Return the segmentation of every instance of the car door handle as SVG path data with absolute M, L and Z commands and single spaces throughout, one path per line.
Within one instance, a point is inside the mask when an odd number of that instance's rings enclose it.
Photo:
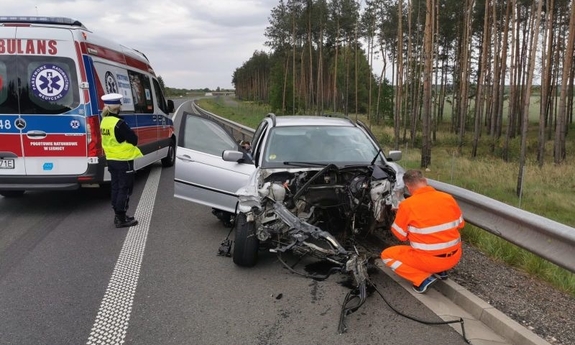
M 180 155 L 178 156 L 177 157 L 177 158 L 185 162 L 194 162 L 194 160 L 188 155 Z
M 33 130 L 32 131 L 28 131 L 26 134 L 27 136 L 28 137 L 32 139 L 42 139 L 46 137 L 47 135 L 47 133 L 43 131 Z

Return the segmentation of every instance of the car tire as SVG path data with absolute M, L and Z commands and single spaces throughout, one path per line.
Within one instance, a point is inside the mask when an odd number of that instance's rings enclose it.
M 175 141 L 176 140 L 172 139 L 168 148 L 168 153 L 166 157 L 162 159 L 161 160 L 162 166 L 165 167 L 171 167 L 175 164 L 176 154 Z
M 240 213 L 236 218 L 234 247 L 233 254 L 233 260 L 236 265 L 246 267 L 252 267 L 256 264 L 258 257 L 259 241 L 255 233 L 255 226 L 254 222 L 248 222 L 245 214 Z
M 25 192 L 24 190 L 2 190 L 4 191 L 0 191 L 0 195 L 1 195 L 6 198 L 13 198 L 22 196 Z

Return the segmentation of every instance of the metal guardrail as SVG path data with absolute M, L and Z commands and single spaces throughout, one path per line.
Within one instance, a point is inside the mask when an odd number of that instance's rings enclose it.
M 575 228 L 557 222 L 509 205 L 479 194 L 459 187 L 428 179 L 430 185 L 437 189 L 450 194 L 456 199 L 464 214 L 464 218 L 467 222 L 498 236 L 551 262 L 570 271 L 575 273 Z
M 254 134 L 255 130 L 249 127 L 233 122 L 203 109 L 198 106 L 195 101 L 192 104 L 192 110 L 198 114 L 202 116 L 213 120 L 219 123 L 237 140 L 246 140 L 250 141 Z
M 474 192 L 438 181 L 428 179 L 429 184 L 438 190 L 451 194 L 457 201 L 463 212 L 465 221 L 508 241 L 563 268 L 575 273 L 575 228 L 557 222 L 506 204 Z M 194 110 L 200 114 L 221 123 L 238 140 L 250 140 L 254 133 L 254 129 L 238 124 L 204 110 L 193 104 Z

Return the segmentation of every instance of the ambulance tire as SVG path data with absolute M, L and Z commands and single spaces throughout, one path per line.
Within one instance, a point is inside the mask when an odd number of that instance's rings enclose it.
M 255 226 L 254 222 L 248 222 L 245 214 L 241 213 L 236 217 L 235 230 L 235 237 L 233 249 L 233 260 L 236 265 L 244 267 L 252 267 L 257 263 L 259 246 L 259 241 L 256 235 Z
M 26 192 L 23 190 L 2 190 L 1 192 L 0 190 L 0 195 L 1 195 L 6 198 L 11 198 L 20 197 Z
M 175 141 L 172 139 L 168 148 L 168 153 L 166 157 L 161 160 L 162 166 L 165 167 L 171 167 L 175 164 L 176 154 Z

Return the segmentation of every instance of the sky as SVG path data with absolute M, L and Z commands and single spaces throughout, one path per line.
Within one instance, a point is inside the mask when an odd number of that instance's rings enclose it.
M 232 81 L 232 73 L 251 57 L 256 50 L 270 51 L 264 44 L 266 40 L 264 35 L 272 8 L 279 4 L 279 0 L 71 0 L 67 1 L 59 0 L 0 0 L 1 4 L 0 16 L 53 16 L 73 18 L 81 22 L 93 33 L 105 36 L 124 45 L 138 50 L 146 54 L 157 75 L 162 77 L 166 86 L 174 88 L 197 89 L 209 88 L 213 90 L 219 87 L 225 89 L 233 88 Z

